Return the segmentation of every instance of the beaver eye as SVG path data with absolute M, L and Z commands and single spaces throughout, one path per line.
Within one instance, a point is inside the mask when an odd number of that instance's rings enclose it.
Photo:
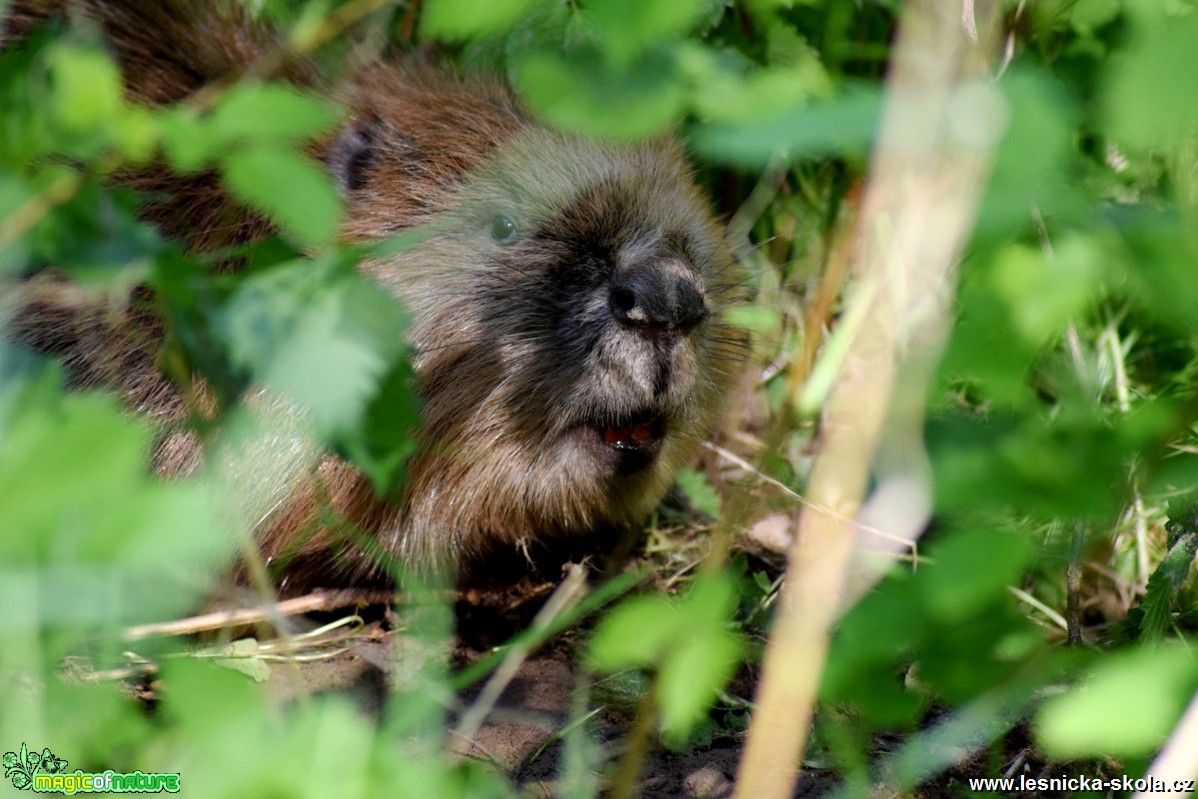
M 500 214 L 492 218 L 490 225 L 490 230 L 492 238 L 496 241 L 503 244 L 511 243 L 516 237 L 518 231 L 516 223 L 506 215 Z

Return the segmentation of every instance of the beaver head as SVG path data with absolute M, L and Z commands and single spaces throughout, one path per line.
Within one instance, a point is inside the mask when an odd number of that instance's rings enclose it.
M 729 300 L 732 259 L 723 231 L 695 186 L 680 147 L 672 139 L 622 146 L 554 132 L 529 120 L 501 89 L 438 85 L 440 130 L 428 131 L 428 112 L 418 100 L 371 107 L 338 158 L 349 206 L 347 236 L 363 239 L 420 224 L 428 236 L 397 256 L 368 263 L 363 268 L 404 302 L 414 318 L 411 336 L 423 405 L 420 454 L 413 459 L 401 512 L 379 529 L 380 540 L 404 563 L 464 562 L 492 544 L 575 533 L 642 520 L 660 500 L 678 470 L 710 430 L 732 374 L 738 341 L 728 339 L 720 317 Z M 410 81 L 385 92 L 390 101 L 410 90 Z

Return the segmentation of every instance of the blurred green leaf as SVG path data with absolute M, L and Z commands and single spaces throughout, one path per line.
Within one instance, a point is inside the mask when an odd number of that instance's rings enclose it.
M 905 665 L 920 648 L 930 625 L 918 602 L 909 573 L 895 572 L 846 614 L 837 627 L 822 678 L 820 693 L 822 701 L 840 704 L 850 703 L 879 724 L 909 724 L 925 702 L 918 692 L 908 690 L 903 679 Z
M 140 200 L 130 192 L 105 190 L 95 182 L 87 182 L 68 201 L 56 207 L 38 222 L 31 232 L 30 239 L 34 255 L 41 261 L 69 271 L 76 279 L 120 278 L 127 283 L 142 276 L 150 260 L 165 244 L 156 229 L 136 218 Z
M 381 495 L 394 491 L 401 485 L 407 458 L 415 452 L 417 444 L 415 434 L 420 425 L 419 404 L 415 390 L 416 376 L 407 358 L 400 358 L 377 383 L 374 395 L 368 404 L 360 424 L 338 431 L 333 442 L 340 452 L 357 465 L 370 479 L 377 493 Z
M 1123 4 L 1122 0 L 1078 0 L 1071 10 L 1071 21 L 1074 29 L 1080 33 L 1089 34 L 1111 22 L 1120 14 Z
M 1072 405 L 1054 418 L 1022 417 L 996 413 L 984 420 L 957 413 L 930 418 L 927 435 L 936 475 L 936 504 L 940 512 L 968 515 L 982 511 L 1023 514 L 1042 521 L 1058 518 L 1100 518 L 1116 511 L 1129 460 L 1171 429 L 1171 412 L 1167 406 L 1141 408 L 1114 429 L 1093 410 Z
M 1035 211 L 1046 217 L 1072 210 L 1081 201 L 1070 173 L 1077 159 L 1075 132 L 1078 121 L 1075 104 L 1062 85 L 1050 76 L 1029 66 L 1016 65 L 997 85 L 1006 101 L 1009 111 L 1008 125 L 997 151 L 991 178 L 986 188 L 978 225 L 980 231 L 1006 237 L 1027 227 Z
M 264 146 L 252 146 L 224 153 L 221 160 L 222 173 L 231 192 L 249 206 L 270 216 L 290 236 L 302 243 L 312 245 L 329 244 L 333 239 L 339 226 L 341 207 L 339 196 L 328 174 L 309 158 L 291 150 Z
M 347 263 L 332 257 L 316 261 L 301 261 L 274 267 L 246 277 L 212 321 L 235 367 L 244 369 L 275 391 L 287 396 L 312 413 L 317 429 L 329 444 L 340 447 L 365 469 L 380 489 L 393 486 L 404 458 L 411 450 L 410 438 L 417 416 L 405 340 L 408 317 L 398 302 L 372 282 L 353 271 Z
M 663 661 L 658 677 L 658 700 L 661 712 L 661 725 L 665 737 L 683 741 L 698 723 L 705 718 L 708 710 L 737 669 L 743 648 L 738 637 L 730 631 L 705 629 L 704 634 L 682 639 L 671 648 L 670 655 Z
M 644 667 L 655 663 L 677 633 L 681 615 L 676 607 L 662 596 L 637 596 L 625 600 L 603 617 L 596 628 L 588 650 L 588 661 L 595 670 L 606 672 L 632 667 Z
M 1112 208 L 1109 220 L 1118 227 L 1127 248 L 1125 274 L 1130 292 L 1144 310 L 1182 335 L 1188 335 L 1198 324 L 1198 281 L 1193 280 L 1198 268 L 1198 250 L 1192 240 L 1183 217 L 1175 213 L 1142 208 Z
M 1039 347 L 1061 332 L 1069 322 L 1077 321 L 1098 296 L 1105 254 L 1096 240 L 1085 237 L 1071 237 L 1055 243 L 1052 255 L 1046 255 L 1041 249 L 1017 245 L 1008 246 L 999 253 L 993 266 L 992 279 L 996 296 L 1005 300 L 1012 316 L 1013 326 L 1032 347 Z
M 242 143 L 297 142 L 309 139 L 332 128 L 341 117 L 338 107 L 324 97 L 304 93 L 289 85 L 274 83 L 242 83 L 230 88 L 205 124 L 211 136 L 219 138 L 226 147 Z
M 10 375 L 0 388 L 4 396 L 0 422 L 0 506 L 4 506 L 6 536 L 0 536 L 0 570 L 26 569 L 44 584 L 43 620 L 55 624 L 69 621 L 108 625 L 181 612 L 203 594 L 230 542 L 200 484 L 165 485 L 146 476 L 150 434 L 142 421 L 129 418 L 111 397 L 93 393 L 61 394 L 53 373 Z
M 677 47 L 679 76 L 689 85 L 696 115 L 706 123 L 726 123 L 743 126 L 751 122 L 770 119 L 777 114 L 777 109 L 797 106 L 814 98 L 831 95 L 833 89 L 828 76 L 815 56 L 792 65 L 762 68 L 725 52 L 687 42 Z
M 205 166 L 218 150 L 219 143 L 218 138 L 203 121 L 196 110 L 187 106 L 180 106 L 166 110 L 162 118 L 162 141 L 166 157 L 172 168 L 184 174 L 196 171 Z
M 53 97 L 53 111 L 60 124 L 72 132 L 94 132 L 106 130 L 120 115 L 123 105 L 123 91 L 119 70 L 109 55 L 99 49 L 83 49 L 63 42 L 48 50 L 47 59 L 54 90 Z
M 639 596 L 625 600 L 600 620 L 588 649 L 588 663 L 598 671 L 615 671 L 623 668 L 657 666 L 657 698 L 661 708 L 663 732 L 675 740 L 684 739 L 710 706 L 718 693 L 734 673 L 742 648 L 741 639 L 727 626 L 739 600 L 736 585 L 726 573 L 697 578 L 683 598 L 674 599 L 658 596 Z
M 0 220 L 8 220 L 15 213 L 33 199 L 36 190 L 18 175 L 0 173 Z M 24 269 L 29 262 L 31 245 L 27 237 L 15 235 L 15 231 L 6 239 L 0 239 L 0 279 Z M 3 222 L 0 221 L 0 230 L 4 230 Z
M 875 88 L 862 86 L 847 90 L 829 99 L 806 103 L 775 113 L 768 118 L 753 120 L 738 124 L 725 123 L 706 125 L 698 129 L 695 136 L 695 146 L 704 154 L 749 167 L 761 168 L 779 151 L 793 159 L 809 158 L 835 154 L 863 158 L 872 144 L 880 111 L 880 92 Z
M 690 0 L 642 0 L 633 4 L 621 0 L 592 0 L 586 4 L 586 10 L 605 41 L 605 54 L 620 68 L 628 65 L 651 45 L 684 32 L 698 21 L 702 15 L 712 13 L 703 6 L 712 4 Z
M 512 27 L 536 0 L 492 0 L 481 4 L 467 0 L 427 0 L 422 17 L 422 30 L 425 35 L 453 40 L 465 39 L 502 32 Z
M 1136 757 L 1149 755 L 1160 746 L 1198 687 L 1198 667 L 1191 653 L 1180 647 L 1142 649 L 1113 655 L 1098 663 L 1074 690 L 1048 700 L 1039 712 L 1035 724 L 1036 738 L 1051 756 L 1064 759 L 1101 756 Z
M 568 130 L 623 139 L 647 138 L 662 131 L 680 116 L 685 98 L 683 90 L 673 78 L 674 60 L 671 51 L 660 48 L 650 49 L 628 68 L 614 68 L 607 65 L 600 51 L 592 47 L 579 47 L 567 57 L 547 52 L 529 54 L 514 65 L 514 80 L 534 109 L 554 125 Z M 619 113 L 612 113 L 613 108 L 621 109 Z
M 759 334 L 766 335 L 776 335 L 781 330 L 783 320 L 777 309 L 762 305 L 737 305 L 729 308 L 724 312 L 724 320 L 727 324 Z
M 162 134 L 158 113 L 139 106 L 128 106 L 115 122 L 113 134 L 114 142 L 120 153 L 130 164 L 139 165 L 148 162 L 155 156 Z
M 1033 550 L 1033 542 L 1023 535 L 999 530 L 984 530 L 968 533 L 958 533 L 937 544 L 929 554 L 932 564 L 920 570 L 915 582 L 920 598 L 933 618 L 949 622 L 960 622 L 975 616 L 986 606 L 1006 597 L 1006 586 L 1015 583 L 1028 564 Z
M 1181 76 L 1198 74 L 1198 14 L 1171 12 L 1162 4 L 1132 4 L 1127 9 L 1133 10 L 1130 42 L 1105 64 L 1106 91 L 1103 100 L 1104 125 L 1114 137 L 1126 143 L 1142 146 L 1169 146 L 1181 136 L 1192 134 L 1194 125 L 1198 123 L 1198 105 Z
M 703 473 L 690 469 L 682 469 L 676 479 L 679 488 L 684 494 L 695 509 L 717 520 L 721 517 L 721 499 L 719 494 L 711 485 Z

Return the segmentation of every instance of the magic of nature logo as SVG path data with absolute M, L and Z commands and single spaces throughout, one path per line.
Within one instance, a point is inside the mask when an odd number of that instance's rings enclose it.
M 47 747 L 41 753 L 29 749 L 24 741 L 18 752 L 6 752 L 1 756 L 5 775 L 17 789 L 45 793 L 75 794 L 80 793 L 118 793 L 179 792 L 181 776 L 177 773 L 149 773 L 138 771 L 125 773 L 108 770 L 98 773 L 84 772 L 78 769 L 68 773 L 66 760 L 57 756 Z

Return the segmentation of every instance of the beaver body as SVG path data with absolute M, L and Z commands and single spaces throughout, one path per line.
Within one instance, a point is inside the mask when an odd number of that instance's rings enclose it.
M 429 232 L 418 244 L 392 257 L 362 263 L 361 268 L 405 304 L 413 319 L 410 333 L 423 417 L 402 498 L 381 500 L 352 465 L 331 455 L 295 453 L 310 464 L 269 479 L 258 538 L 286 593 L 320 586 L 386 582 L 390 574 L 377 556 L 345 541 L 321 521 L 330 510 L 373 539 L 376 548 L 408 567 L 435 568 L 469 565 L 496 548 L 633 524 L 649 515 L 713 424 L 739 354 L 721 331 L 720 315 L 730 296 L 732 256 L 676 142 L 664 140 L 623 147 L 555 132 L 535 122 L 499 82 L 455 77 L 430 68 L 371 64 L 329 91 L 349 109 L 343 129 L 316 147 L 346 201 L 344 240 L 369 242 L 420 226 Z M 102 24 L 134 100 L 152 104 L 175 102 L 214 80 L 237 74 L 270 44 L 270 33 L 235 14 L 179 2 L 77 0 L 65 8 Z M 183 413 L 177 390 L 154 368 L 154 336 L 129 332 L 130 316 L 42 301 L 31 301 L 21 337 L 39 349 L 61 352 L 79 384 L 104 384 L 122 391 L 132 408 L 168 419 Z M 234 209 L 209 178 L 174 178 L 163 171 L 131 181 L 162 196 L 146 213 L 198 250 L 261 236 L 265 229 L 248 211 Z M 193 435 L 164 436 L 156 460 L 163 474 L 186 473 L 200 458 Z M 319 83 L 305 64 L 288 64 L 287 78 L 307 86 Z

